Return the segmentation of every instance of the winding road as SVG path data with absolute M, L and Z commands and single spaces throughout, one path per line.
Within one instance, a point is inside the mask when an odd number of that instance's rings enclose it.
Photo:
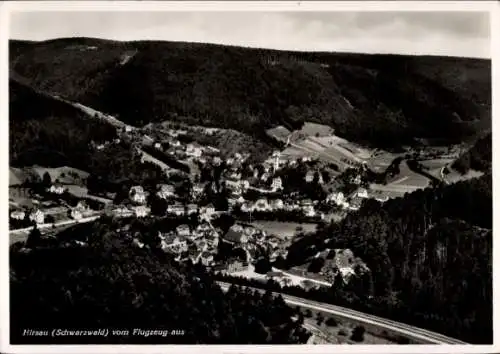
M 361 323 L 373 325 L 401 335 L 423 344 L 437 344 L 454 345 L 452 344 L 465 345 L 468 343 L 433 332 L 423 329 L 383 318 L 342 307 L 334 305 L 322 303 L 281 293 L 273 292 L 273 295 L 281 295 L 286 303 L 292 305 L 332 314 L 341 317 L 357 321 Z M 223 291 L 227 291 L 231 284 L 224 282 L 217 282 Z M 265 290 L 252 287 L 247 287 L 264 293 Z

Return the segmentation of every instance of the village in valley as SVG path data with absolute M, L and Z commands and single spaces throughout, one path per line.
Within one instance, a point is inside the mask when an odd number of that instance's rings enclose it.
M 156 234 L 163 250 L 174 255 L 178 262 L 189 261 L 202 264 L 215 271 L 234 275 L 266 280 L 271 278 L 283 285 L 316 286 L 329 286 L 338 272 L 346 279 L 358 269 L 367 266 L 349 250 L 328 250 L 316 256 L 330 259 L 329 265 L 313 271 L 309 269 L 282 271 L 278 267 L 286 259 L 288 245 L 315 230 L 317 224 L 340 220 L 349 212 L 354 212 L 370 199 L 383 203 L 389 199 L 428 186 L 429 180 L 410 170 L 402 177 L 398 166 L 391 176 L 392 183 L 377 184 L 373 176 L 377 167 L 372 161 L 377 160 L 381 169 L 390 169 L 392 160 L 401 159 L 401 155 L 385 152 L 386 160 L 381 159 L 381 152 L 366 155 L 364 161 L 345 148 L 346 142 L 334 136 L 331 129 L 312 123 L 306 123 L 300 138 L 292 140 L 290 131 L 282 141 L 283 149 L 271 151 L 264 161 L 252 161 L 251 154 L 243 152 L 223 153 L 216 147 L 200 144 L 193 138 L 194 134 L 214 134 L 210 128 L 183 127 L 175 129 L 166 125 L 139 129 L 124 124 L 105 115 L 100 117 L 116 125 L 119 138 L 103 144 L 90 143 L 96 151 L 104 152 L 113 145 L 126 141 L 143 162 L 160 166 L 165 176 L 165 180 L 158 180 L 155 185 L 130 185 L 125 196 L 115 193 L 91 193 L 91 178 L 86 172 L 70 168 L 32 168 L 28 174 L 24 170 L 11 168 L 10 187 L 10 217 L 11 243 L 22 240 L 35 228 L 48 237 L 69 226 L 92 221 L 104 216 L 120 219 L 155 219 L 164 220 Z M 335 150 L 313 148 L 311 144 L 329 138 L 335 138 L 338 144 L 328 143 Z M 406 188 L 398 183 L 407 178 L 421 183 Z M 140 237 L 133 237 L 136 247 L 145 247 Z M 126 222 L 120 232 L 132 232 Z M 279 141 L 275 128 L 270 135 Z M 86 241 L 76 241 L 84 246 Z

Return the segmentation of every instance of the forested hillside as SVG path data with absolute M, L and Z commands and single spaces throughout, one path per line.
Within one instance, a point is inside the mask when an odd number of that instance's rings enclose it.
M 459 157 L 454 163 L 452 167 L 458 171 L 463 174 L 467 173 L 470 169 L 478 171 L 486 171 L 491 170 L 492 166 L 492 134 L 490 133 L 477 140 L 475 144 L 466 152 Z
M 299 126 L 304 120 L 327 124 L 335 128 L 337 133 L 352 140 L 379 146 L 415 143 L 415 138 L 424 138 L 443 143 L 460 142 L 470 138 L 490 124 L 491 86 L 490 61 L 473 59 L 322 53 L 299 53 L 191 43 L 153 42 L 117 42 L 84 38 L 74 38 L 37 42 L 11 41 L 11 69 L 36 88 L 76 101 L 118 116 L 123 121 L 139 125 L 169 119 L 197 124 L 236 129 L 254 135 L 262 134 L 262 130 L 281 124 L 287 127 Z
M 444 187 L 415 192 L 404 197 L 388 201 L 382 206 L 374 200 L 366 202 L 358 212 L 349 214 L 342 222 L 325 227 L 314 236 L 301 239 L 290 247 L 287 258 L 288 266 L 304 263 L 309 257 L 326 248 L 349 248 L 366 262 L 371 271 L 371 285 L 348 291 L 340 303 L 441 332 L 474 343 L 492 343 L 492 179 L 490 173 L 480 178 Z
M 74 165 L 80 161 L 84 165 L 90 150 L 90 142 L 94 141 L 98 143 L 111 140 L 116 137 L 115 129 L 106 123 L 90 119 L 75 108 L 36 91 L 15 80 L 9 80 L 9 149 L 11 166 L 30 166 L 34 164 L 46 166 L 61 166 L 68 165 L 76 167 L 86 167 Z
M 207 276 L 202 267 L 175 264 L 171 257 L 161 251 L 157 252 L 153 249 L 135 247 L 132 236 L 115 232 L 116 226 L 108 220 L 92 226 L 84 225 L 71 229 L 60 235 L 61 243 L 38 240 L 31 252 L 21 252 L 19 247 L 13 246 L 10 253 L 11 275 L 10 295 L 11 339 L 14 344 L 82 344 L 90 342 L 100 344 L 256 344 L 274 343 L 285 344 L 304 343 L 309 336 L 299 322 L 292 320 L 295 311 L 286 305 L 281 297 L 273 298 L 270 293 L 260 294 L 231 288 L 226 294 Z M 102 328 L 128 330 L 132 333 L 134 328 L 145 330 L 177 330 L 182 334 L 163 336 L 114 335 L 110 332 L 107 337 L 68 336 L 64 337 L 38 336 L 22 336 L 23 329 L 35 329 L 50 328 L 91 330 Z M 80 247 L 62 240 L 88 240 L 88 247 Z

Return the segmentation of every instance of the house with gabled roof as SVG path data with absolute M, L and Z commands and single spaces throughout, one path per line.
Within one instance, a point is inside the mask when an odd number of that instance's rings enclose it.
M 162 184 L 157 186 L 158 190 L 157 194 L 160 198 L 165 199 L 175 196 L 175 188 L 173 185 L 163 184 Z
M 11 213 L 10 216 L 13 219 L 19 220 L 23 220 L 25 219 L 26 213 L 24 211 L 20 210 L 16 210 Z
M 64 193 L 65 192 L 65 188 L 60 184 L 53 184 L 48 190 L 48 192 L 60 195 Z
M 223 239 L 226 242 L 234 245 L 237 244 L 245 244 L 249 241 L 247 237 L 244 233 L 242 228 L 241 227 L 237 227 L 237 225 L 233 225 L 224 236 Z
M 146 203 L 146 194 L 142 186 L 134 186 L 130 188 L 129 195 L 132 201 L 141 204 Z
M 29 218 L 30 220 L 38 224 L 43 224 L 43 223 L 45 219 L 45 215 L 42 211 L 38 209 L 35 209 L 30 213 Z

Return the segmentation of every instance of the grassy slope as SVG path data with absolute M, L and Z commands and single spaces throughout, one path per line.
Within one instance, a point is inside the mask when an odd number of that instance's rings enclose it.
M 355 141 L 383 145 L 389 141 L 395 145 L 411 142 L 415 136 L 447 142 L 461 141 L 490 124 L 490 62 L 485 60 L 450 58 L 318 53 L 295 53 L 200 44 L 161 42 L 118 42 L 79 38 L 33 43 L 11 41 L 11 69 L 36 87 L 117 115 L 125 121 L 140 124 L 168 119 L 178 119 L 189 123 L 236 129 L 251 134 L 262 134 L 262 130 L 281 124 L 289 128 L 298 122 L 306 120 L 333 126 L 339 134 Z M 135 54 L 125 65 L 119 65 L 126 54 Z M 87 50 L 84 46 L 96 46 L 97 49 Z M 269 63 L 269 58 L 275 59 L 275 64 Z

